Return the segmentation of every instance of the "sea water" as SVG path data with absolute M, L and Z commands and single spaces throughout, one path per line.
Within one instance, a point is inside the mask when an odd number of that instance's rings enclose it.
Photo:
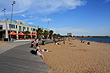
M 84 40 L 97 42 L 101 42 L 102 39 L 103 43 L 109 43 L 110 45 L 110 37 L 87 37 L 85 38 L 75 38 L 78 39 L 82 40 L 80 39 Z

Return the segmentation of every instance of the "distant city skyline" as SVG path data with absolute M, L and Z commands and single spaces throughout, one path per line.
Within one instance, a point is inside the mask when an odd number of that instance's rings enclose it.
M 67 35 L 67 33 L 73 33 L 73 35 L 80 36 L 110 36 L 110 0 L 15 0 L 16 2 L 16 3 L 13 7 L 13 12 L 14 10 L 13 16 L 13 20 L 17 20 L 24 21 L 24 22 L 32 24 L 40 27 L 52 29 L 54 32 L 55 33 L 60 33 L 62 35 Z M 11 19 L 11 11 L 13 0 L 7 0 L 9 1 L 4 0 L 0 0 L 0 18 L 5 18 L 2 10 L 5 8 L 6 10 L 6 17 L 10 19 Z M 49 20 L 49 24 L 48 26 L 48 22 Z

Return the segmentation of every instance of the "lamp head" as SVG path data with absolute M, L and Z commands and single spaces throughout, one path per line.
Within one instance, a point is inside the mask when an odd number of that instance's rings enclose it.
M 15 1 L 13 1 L 13 4 L 15 4 Z
M 3 11 L 7 10 L 4 8 L 5 9 L 1 11 Z
M 4 10 L 6 10 L 5 7 Z

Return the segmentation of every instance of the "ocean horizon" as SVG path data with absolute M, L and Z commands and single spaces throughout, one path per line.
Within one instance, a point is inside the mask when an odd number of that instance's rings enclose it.
M 110 37 L 86 37 L 82 38 L 75 38 L 80 40 L 82 40 L 80 39 L 88 41 L 99 42 L 103 41 L 103 43 L 107 43 L 110 44 Z

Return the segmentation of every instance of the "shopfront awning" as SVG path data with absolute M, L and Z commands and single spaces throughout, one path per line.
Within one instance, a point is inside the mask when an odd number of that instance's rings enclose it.
M 37 36 L 34 32 L 32 35 L 33 36 Z
M 12 30 L 11 35 L 18 35 L 13 31 Z M 7 34 L 10 35 L 10 34 L 11 33 Z
M 17 35 L 24 35 L 26 35 L 21 32 Z
M 26 34 L 29 35 L 31 36 L 31 34 Z

